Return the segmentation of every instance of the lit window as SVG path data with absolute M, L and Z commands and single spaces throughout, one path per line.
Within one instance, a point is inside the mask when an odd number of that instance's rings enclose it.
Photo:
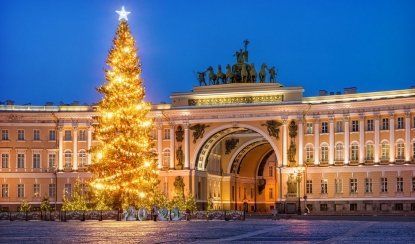
M 403 177 L 397 177 L 397 190 L 395 191 L 399 192 L 403 192 Z
M 387 179 L 386 177 L 382 177 L 381 180 L 381 192 L 383 193 L 388 191 L 387 186 Z
M 359 147 L 357 143 L 353 143 L 351 146 L 351 160 L 353 161 L 357 161 L 359 158 Z
M 342 161 L 344 159 L 343 154 L 343 145 L 342 143 L 338 143 L 336 144 L 335 159 L 337 161 Z
M 9 135 L 8 130 L 2 130 L 2 140 L 9 140 Z
M 72 152 L 68 150 L 69 151 L 65 151 L 64 156 L 64 168 L 67 169 L 71 169 L 72 167 Z
M 328 155 L 329 149 L 327 144 L 323 144 L 321 147 L 320 155 L 321 154 L 320 160 L 323 162 L 324 162 L 328 161 Z
M 85 150 L 80 150 L 79 153 L 78 159 L 79 167 L 85 167 L 87 163 L 87 155 Z
M 25 134 L 24 130 L 18 130 L 18 139 L 16 140 L 20 141 L 24 141 L 25 139 Z
M 326 122 L 322 122 L 321 125 L 321 133 L 328 133 L 328 123 Z
M 170 151 L 171 150 L 167 149 L 163 151 L 163 166 L 168 167 L 170 163 Z
M 389 146 L 388 142 L 383 142 L 381 146 L 381 160 L 389 160 Z
M 312 145 L 308 144 L 306 147 L 306 162 L 312 162 L 314 159 L 314 153 L 313 149 L 314 150 Z
M 328 180 L 326 179 L 322 179 L 321 182 L 321 194 L 327 194 L 328 186 Z
M 40 184 L 34 184 L 33 187 L 33 197 L 39 197 L 40 195 Z
M 1 196 L 2 198 L 6 198 L 9 197 L 9 189 L 8 184 L 2 184 L 2 191 Z
M 359 121 L 357 120 L 353 120 L 352 123 L 352 132 L 358 132 L 359 130 Z
M 357 179 L 350 179 L 350 193 L 357 193 Z
M 370 178 L 365 178 L 365 193 L 372 193 L 372 179 Z
M 400 160 L 404 160 L 405 155 L 404 157 L 405 151 L 404 153 L 405 148 L 404 143 L 401 141 L 397 143 L 396 151 L 397 149 L 396 159 Z
M 40 130 L 34 130 L 33 139 L 35 141 L 40 141 Z
M 367 131 L 373 131 L 374 129 L 374 122 L 371 118 L 370 120 L 367 120 Z
M 4 154 L 1 155 L 2 164 L 2 168 L 9 168 L 9 154 L 4 153 Z
M 372 143 L 368 143 L 366 146 L 366 160 L 373 160 L 374 156 L 374 148 Z
M 49 154 L 48 157 L 48 167 L 51 169 L 55 168 L 56 158 L 56 154 L 52 153 L 53 154 Z

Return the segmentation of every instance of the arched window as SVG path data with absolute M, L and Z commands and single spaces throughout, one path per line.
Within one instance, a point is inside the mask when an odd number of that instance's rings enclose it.
M 359 158 L 359 147 L 357 143 L 352 143 L 351 148 L 351 160 L 353 161 L 357 161 Z
M 373 143 L 370 142 L 366 144 L 366 160 L 373 160 L 374 158 L 374 150 Z
M 309 144 L 306 147 L 306 162 L 312 162 L 314 159 L 314 152 L 313 145 Z
M 335 159 L 336 161 L 340 161 L 344 160 L 343 145 L 342 143 L 337 143 L 336 146 L 335 155 Z
M 381 160 L 386 161 L 384 160 L 389 160 L 389 143 L 387 141 L 383 141 L 385 142 L 382 142 L 381 147 Z
M 85 167 L 87 163 L 87 155 L 85 150 L 80 150 L 78 156 L 78 166 L 81 167 Z
M 404 160 L 405 156 L 405 147 L 403 141 L 398 141 L 396 149 L 397 150 L 396 153 L 396 159 L 399 160 Z
M 164 167 L 168 167 L 170 164 L 170 149 L 165 149 L 163 152 L 163 165 Z
M 327 162 L 328 160 L 328 155 L 329 149 L 327 144 L 322 144 L 320 152 L 321 156 L 320 154 L 320 160 L 323 162 Z
M 64 168 L 67 169 L 71 169 L 72 167 L 72 152 L 70 150 L 66 150 L 64 154 Z

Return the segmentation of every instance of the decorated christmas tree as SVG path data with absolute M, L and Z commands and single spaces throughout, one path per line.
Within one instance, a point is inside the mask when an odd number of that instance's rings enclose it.
M 124 11 L 124 6 L 121 11 L 116 11 L 120 15 L 118 26 L 112 47 L 107 58 L 106 83 L 97 89 L 103 95 L 103 99 L 99 102 L 97 110 L 99 114 L 95 128 L 96 137 L 101 143 L 92 150 L 94 156 L 91 170 L 94 174 L 90 184 L 94 190 L 94 195 L 101 199 L 104 197 L 113 208 L 126 208 L 131 205 L 138 206 L 142 202 L 146 202 L 154 196 L 158 183 L 158 172 L 156 166 L 156 155 L 151 151 L 152 147 L 151 130 L 154 121 L 147 116 L 151 106 L 144 101 L 145 93 L 141 76 L 141 65 L 137 53 L 137 48 L 127 22 L 127 16 L 129 12 Z

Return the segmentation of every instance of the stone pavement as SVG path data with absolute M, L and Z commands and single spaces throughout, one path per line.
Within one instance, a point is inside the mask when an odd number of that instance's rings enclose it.
M 364 218 L 359 221 L 353 220 L 291 219 L 283 219 L 275 221 L 267 219 L 248 219 L 244 221 L 198 221 L 160 222 L 148 221 L 144 222 L 88 221 L 84 222 L 76 221 L 63 222 L 17 221 L 0 221 L 0 243 L 97 243 L 177 243 L 198 242 L 209 243 L 226 242 L 249 243 L 253 242 L 272 243 L 280 242 L 337 243 L 415 243 L 415 221 L 408 219 L 403 220 L 395 219 L 365 220 Z

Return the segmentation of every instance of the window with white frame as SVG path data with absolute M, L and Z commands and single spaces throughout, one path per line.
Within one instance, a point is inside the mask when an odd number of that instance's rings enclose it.
M 25 139 L 25 134 L 24 130 L 20 129 L 18 131 L 18 136 L 17 140 L 20 141 L 24 141 Z
M 32 163 L 33 161 L 33 168 L 36 169 L 40 168 L 40 153 L 33 153 L 32 158 L 33 158 Z
M 404 129 L 404 118 L 402 117 L 398 117 L 397 120 L 397 129 Z
M 17 156 L 17 168 L 21 169 L 25 168 L 25 154 L 23 153 L 18 153 Z
M 33 135 L 33 140 L 36 141 L 40 141 L 40 130 L 36 129 L 32 132 L 34 132 Z
M 23 198 L 25 197 L 25 193 L 24 184 L 18 184 L 17 187 L 18 198 Z
M 359 121 L 357 120 L 352 120 L 352 126 L 351 131 L 354 132 L 358 132 L 359 130 Z
M 48 189 L 49 197 L 55 197 L 56 195 L 56 184 L 52 183 L 50 183 Z
M 71 169 L 72 167 L 72 152 L 70 150 L 66 150 L 68 151 L 65 151 L 64 156 L 64 165 L 65 169 Z
M 7 153 L 3 153 L 1 154 L 2 168 L 9 168 L 9 154 Z
M 403 141 L 399 141 L 397 144 L 396 149 L 396 159 L 399 160 L 404 160 L 405 156 L 405 147 Z
M 397 184 L 396 188 L 397 186 L 396 191 L 399 192 L 403 192 L 403 185 L 404 187 L 403 182 L 403 177 L 397 177 Z
M 70 130 L 65 130 L 64 133 L 64 141 L 71 141 L 72 139 L 72 131 Z
M 321 133 L 328 133 L 328 123 L 326 122 L 322 122 L 321 125 Z
M 67 183 L 67 184 L 64 185 L 64 194 L 66 198 L 67 198 L 71 197 L 72 193 L 72 185 Z
M 170 139 L 170 129 L 169 128 L 165 128 L 164 131 L 164 139 L 166 140 Z
M 306 123 L 306 134 L 313 134 L 313 123 Z
M 373 160 L 374 158 L 374 147 L 373 143 L 370 142 L 366 144 L 366 160 Z
M 328 180 L 326 179 L 322 179 L 321 182 L 321 194 L 327 194 L 328 188 Z
M 374 120 L 372 119 L 370 119 L 366 121 L 367 123 L 367 125 L 366 130 L 369 131 L 374 131 Z
M 350 193 L 357 193 L 357 180 L 356 178 L 352 178 L 351 180 L 350 178 Z
M 9 189 L 8 184 L 2 184 L 1 192 L 1 196 L 2 198 L 6 198 L 9 197 Z
M 2 132 L 2 140 L 9 140 L 9 134 L 7 129 L 3 129 Z
M 309 143 L 306 147 L 306 162 L 312 162 L 314 159 L 314 150 L 312 145 L 310 144 Z
M 49 130 L 49 141 L 55 141 L 56 139 L 56 131 L 54 130 Z
M 324 162 L 328 161 L 328 155 L 329 149 L 327 144 L 322 144 L 320 153 L 321 155 L 320 154 L 320 159 L 323 163 Z
M 170 151 L 169 149 L 165 149 L 163 152 L 163 166 L 168 167 L 170 163 Z
M 381 192 L 384 193 L 388 191 L 387 182 L 387 178 L 385 177 L 381 177 L 381 183 L 380 188 L 381 186 Z
M 387 118 L 382 118 L 382 125 L 381 129 L 384 130 L 389 130 L 389 119 Z
M 273 166 L 272 166 L 267 167 L 269 168 L 269 177 L 273 177 Z
M 80 141 L 86 141 L 86 130 L 82 129 L 83 130 L 79 130 L 78 139 Z
M 372 188 L 372 178 L 365 178 L 365 193 L 372 193 L 373 189 Z
M 338 161 L 342 161 L 344 158 L 343 148 L 343 144 L 341 143 L 337 143 L 335 147 L 335 160 Z
M 356 143 L 352 143 L 351 148 L 351 160 L 353 161 L 357 161 L 359 158 L 359 145 Z
M 383 143 L 382 141 L 381 148 L 381 160 L 386 161 L 384 160 L 389 160 L 389 146 L 388 142 L 384 141 Z
M 85 167 L 87 164 L 87 154 L 85 150 L 80 150 L 78 155 L 78 159 L 79 167 Z
M 343 193 L 343 186 L 342 182 L 343 183 L 341 178 L 336 178 L 335 181 L 335 192 L 338 194 Z
M 336 121 L 336 132 L 343 132 L 343 121 Z
M 307 194 L 311 194 L 313 193 L 312 186 L 312 180 L 306 180 L 306 192 Z
M 56 162 L 56 155 L 55 153 L 52 153 L 48 154 L 48 168 L 52 169 L 55 168 Z
M 33 184 L 33 197 L 39 197 L 40 195 L 40 184 Z

